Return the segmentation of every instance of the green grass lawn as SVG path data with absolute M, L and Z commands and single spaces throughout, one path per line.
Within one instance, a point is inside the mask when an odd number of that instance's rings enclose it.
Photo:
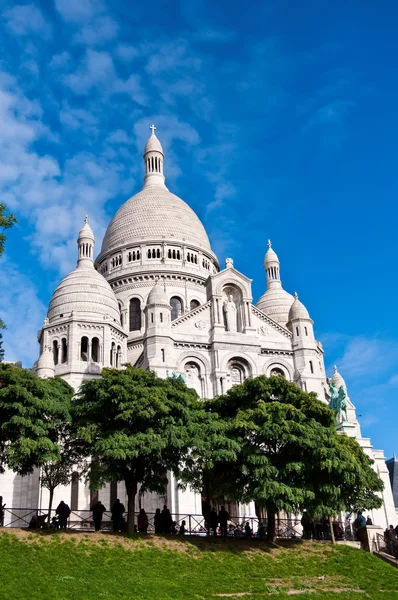
M 30 533 L 25 530 L 0 530 L 0 599 L 13 600 L 85 600 L 118 599 L 151 600 L 206 600 L 216 598 L 240 598 L 256 600 L 272 597 L 280 599 L 296 597 L 300 600 L 321 598 L 326 600 L 340 598 L 398 600 L 398 570 L 379 559 L 355 548 L 318 543 L 302 542 L 269 545 L 259 540 L 247 540 L 139 536 L 128 538 L 108 534 L 52 533 Z

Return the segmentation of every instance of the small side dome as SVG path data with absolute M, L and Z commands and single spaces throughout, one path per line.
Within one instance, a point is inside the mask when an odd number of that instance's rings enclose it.
M 149 294 L 147 300 L 147 306 L 152 305 L 163 305 L 170 306 L 167 295 L 162 286 L 158 281 L 152 289 Z
M 295 299 L 290 309 L 289 314 L 289 321 L 292 321 L 298 319 L 304 319 L 309 320 L 310 318 L 308 311 L 306 308 L 298 298 L 297 292 L 294 297 Z
M 342 385 L 346 392 L 347 391 L 347 387 L 344 379 L 338 371 L 336 364 L 334 367 L 334 372 L 333 376 L 329 379 L 329 383 L 335 382 L 336 384 L 337 389 L 339 389 Z

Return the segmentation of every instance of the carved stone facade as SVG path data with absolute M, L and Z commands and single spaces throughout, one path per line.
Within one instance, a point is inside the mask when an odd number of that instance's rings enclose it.
M 253 304 L 251 280 L 235 268 L 232 259 L 228 258 L 224 269 L 220 269 L 203 225 L 189 206 L 165 187 L 163 171 L 164 155 L 159 140 L 153 133 L 144 151 L 145 179 L 143 190 L 128 200 L 119 210 L 108 227 L 100 253 L 93 266 L 94 237 L 89 225 L 85 224 L 78 237 L 79 265 L 57 288 L 39 337 L 41 353 L 35 368 L 41 377 L 62 376 L 77 389 L 84 379 L 99 376 L 102 368 L 108 366 L 120 368 L 126 362 L 140 368 L 154 370 L 161 378 L 179 374 L 203 398 L 225 393 L 230 387 L 256 375 L 282 376 L 307 391 L 315 392 L 322 401 L 328 402 L 328 387 L 321 344 L 315 339 L 312 320 L 301 302 L 283 289 L 280 277 L 280 262 L 269 241 L 264 263 L 267 288 L 257 304 Z M 350 426 L 344 425 L 347 432 L 358 439 L 366 452 L 375 459 L 375 466 L 386 485 L 383 510 L 373 512 L 373 522 L 385 527 L 395 514 L 391 491 L 381 451 L 373 451 L 369 441 L 362 438 L 354 407 L 350 402 L 348 410 Z M 171 476 L 168 489 L 162 499 L 150 494 L 141 498 L 141 505 L 150 512 L 167 500 L 172 511 L 201 514 L 201 498 L 190 491 L 182 492 Z M 89 492 L 84 488 L 79 495 L 80 509 L 88 508 Z M 108 509 L 111 491 L 107 488 L 98 495 Z M 55 500 L 69 500 L 70 490 L 58 489 Z M 120 484 L 117 497 L 124 498 L 124 489 Z

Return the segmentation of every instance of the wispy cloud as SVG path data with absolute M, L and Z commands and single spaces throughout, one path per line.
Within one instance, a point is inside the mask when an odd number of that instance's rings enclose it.
M 34 4 L 18 4 L 3 12 L 3 17 L 9 30 L 14 34 L 18 36 L 28 36 L 32 34 L 37 34 L 41 37 L 47 39 L 51 37 L 51 26 L 45 20 L 38 6 Z

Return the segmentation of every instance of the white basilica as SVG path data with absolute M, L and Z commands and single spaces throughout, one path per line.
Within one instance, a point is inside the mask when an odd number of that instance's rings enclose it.
M 234 268 L 231 258 L 221 270 L 202 223 L 188 204 L 167 189 L 164 174 L 164 153 L 153 128 L 144 151 L 145 178 L 143 188 L 123 204 L 108 226 L 99 255 L 94 261 L 94 236 L 87 219 L 78 236 L 78 265 L 59 285 L 53 295 L 42 329 L 39 333 L 40 356 L 34 368 L 40 377 L 60 376 L 77 389 L 83 380 L 99 376 L 103 367 L 121 368 L 126 362 L 140 368 L 154 370 L 160 377 L 183 375 L 187 385 L 194 388 L 201 398 L 223 393 L 246 378 L 262 374 L 283 376 L 308 392 L 314 391 L 322 401 L 329 402 L 329 386 L 325 372 L 322 345 L 315 339 L 312 321 L 307 310 L 300 300 L 282 288 L 279 258 L 269 242 L 264 262 L 267 289 L 255 305 L 252 300 L 251 280 Z M 385 484 L 383 508 L 373 512 L 373 522 L 384 527 L 395 522 L 396 516 L 384 453 L 373 449 L 369 439 L 362 438 L 353 403 L 347 398 L 348 420 L 338 425 L 339 429 L 357 438 L 366 453 L 375 460 L 374 467 Z M 8 506 L 46 508 L 47 492 L 40 489 L 39 474 L 24 478 L 9 472 L 0 477 L 0 489 Z M 182 493 L 171 476 L 167 492 L 162 498 L 149 494 L 139 498 L 140 505 L 151 512 L 166 500 L 172 512 L 202 514 L 201 498 L 189 490 Z M 64 499 L 76 511 L 90 508 L 90 493 L 84 484 L 75 479 L 69 488 L 57 488 L 54 502 Z M 123 484 L 100 490 L 99 496 L 107 509 L 116 497 L 124 498 Z M 346 390 L 345 383 L 336 368 L 331 380 Z M 241 514 L 248 511 L 251 507 L 240 507 Z

